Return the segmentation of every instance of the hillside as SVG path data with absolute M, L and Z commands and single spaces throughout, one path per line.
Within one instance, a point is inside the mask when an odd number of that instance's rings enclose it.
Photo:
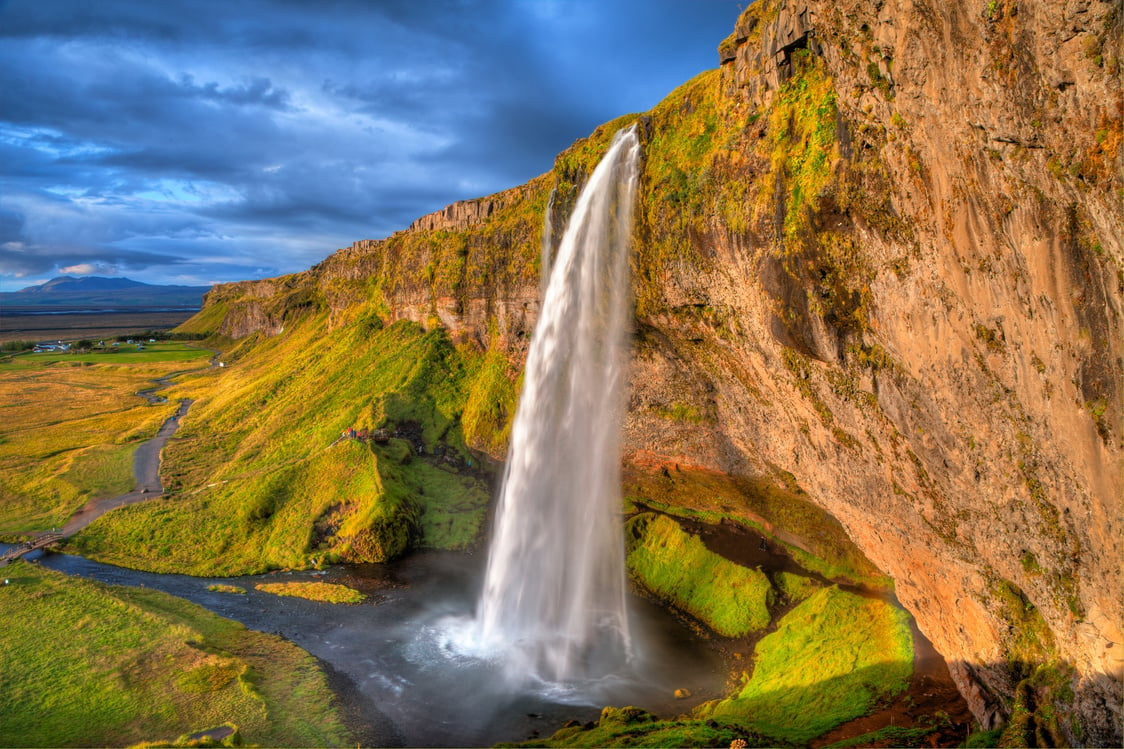
M 633 262 L 637 328 L 626 443 L 626 495 L 675 514 L 753 524 L 857 578 L 880 571 L 941 653 L 983 728 L 1011 723 L 1013 742 L 1121 743 L 1121 325 L 1123 303 L 1119 6 L 1111 2 L 881 3 L 763 0 L 749 7 L 718 51 L 721 66 L 686 83 L 649 112 L 607 123 L 557 157 L 553 171 L 504 193 L 453 205 L 384 240 L 358 242 L 299 275 L 215 287 L 185 331 L 212 333 L 234 351 L 230 388 L 200 392 L 182 444 L 168 452 L 168 468 L 206 519 L 246 512 L 255 525 L 216 520 L 184 566 L 226 549 L 242 568 L 351 558 L 360 547 L 386 555 L 413 545 L 464 545 L 480 530 L 476 519 L 447 538 L 424 523 L 462 494 L 448 482 L 484 481 L 465 468 L 479 452 L 501 459 L 522 356 L 537 314 L 542 223 L 549 206 L 555 243 L 582 182 L 618 127 L 640 120 L 645 153 Z M 186 509 L 159 502 L 92 526 L 88 549 L 142 566 L 163 565 Z M 421 436 L 380 447 L 342 443 L 348 459 L 318 457 L 318 450 L 351 424 Z M 425 465 L 442 472 L 437 491 L 419 474 Z

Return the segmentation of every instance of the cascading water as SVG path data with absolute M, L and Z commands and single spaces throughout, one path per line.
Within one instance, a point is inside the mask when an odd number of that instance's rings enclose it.
M 630 646 L 620 509 L 619 439 L 626 374 L 627 334 L 630 307 L 628 249 L 641 153 L 635 125 L 620 132 L 582 190 L 555 256 L 528 355 L 521 396 L 512 428 L 511 442 L 482 595 L 477 610 L 478 638 L 486 648 L 502 650 L 509 675 L 565 684 L 606 675 L 627 659 Z

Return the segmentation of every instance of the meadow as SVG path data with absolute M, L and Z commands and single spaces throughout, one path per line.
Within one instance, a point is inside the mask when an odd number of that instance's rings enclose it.
M 238 738 L 252 746 L 342 746 L 351 743 L 323 674 L 312 656 L 278 636 L 253 631 L 183 600 L 149 589 L 111 586 L 61 574 L 21 560 L 4 569 L 8 583 L 0 586 L 0 633 L 0 746 L 124 746 L 144 742 L 177 742 L 187 746 L 189 734 L 226 725 L 236 729 Z
M 137 394 L 156 385 L 151 381 L 180 371 L 207 367 L 208 350 L 176 342 L 147 344 L 144 350 L 124 345 L 110 354 L 110 350 L 75 353 L 24 353 L 0 357 L 0 536 L 10 539 L 62 525 L 70 515 L 91 499 L 110 497 L 127 492 L 133 487 L 133 454 L 138 444 L 152 436 L 177 407 L 175 402 L 151 404 Z

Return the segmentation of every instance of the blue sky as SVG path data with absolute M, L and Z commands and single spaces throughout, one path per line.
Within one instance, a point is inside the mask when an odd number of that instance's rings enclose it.
M 271 276 L 305 269 L 355 240 L 382 237 L 455 200 L 480 196 L 524 182 L 550 169 L 555 154 L 611 117 L 648 109 L 679 84 L 717 64 L 717 47 L 748 0 L 169 0 L 0 0 L 0 290 L 10 291 L 60 275 L 120 275 L 152 283 L 201 284 Z

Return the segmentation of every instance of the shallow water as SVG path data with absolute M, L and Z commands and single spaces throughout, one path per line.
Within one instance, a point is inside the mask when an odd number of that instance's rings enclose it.
M 706 643 L 662 609 L 635 595 L 629 600 L 637 657 L 614 677 L 569 687 L 540 683 L 512 692 L 496 659 L 474 652 L 467 636 L 481 583 L 484 557 L 465 553 L 424 552 L 387 565 L 340 566 L 321 572 L 274 573 L 255 577 L 213 579 L 139 572 L 96 563 L 79 557 L 49 553 L 37 558 L 42 566 L 108 583 L 154 588 L 187 599 L 254 629 L 282 635 L 322 660 L 333 675 L 333 684 L 360 723 L 362 743 L 389 746 L 478 746 L 550 735 L 568 720 L 595 720 L 603 705 L 636 705 L 668 717 L 685 711 L 702 700 L 722 696 L 724 676 L 720 660 Z M 258 582 L 320 580 L 346 584 L 369 595 L 359 606 L 333 605 L 271 595 L 252 589 Z M 246 588 L 247 595 L 210 592 L 206 586 L 224 582 Z M 691 701 L 675 700 L 675 689 L 689 689 Z

